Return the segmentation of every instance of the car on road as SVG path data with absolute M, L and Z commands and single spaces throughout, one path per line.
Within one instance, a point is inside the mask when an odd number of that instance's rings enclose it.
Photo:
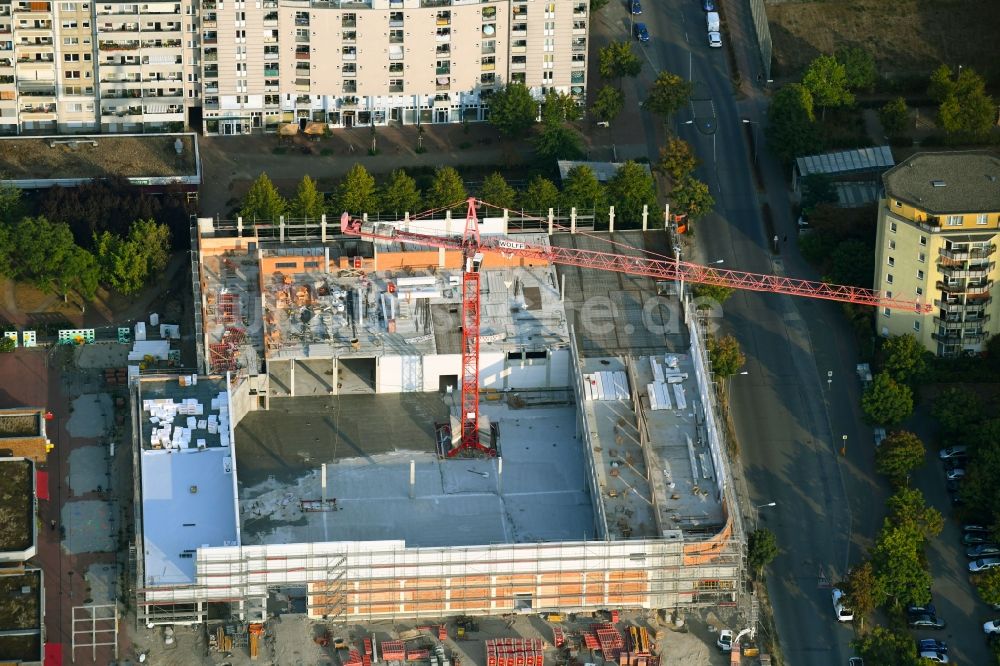
M 708 12 L 716 11 L 716 6 L 714 0 L 702 0 L 702 5 L 703 11 Z
M 721 48 L 722 46 L 721 34 L 718 32 L 708 32 L 708 43 L 711 48 Z
M 966 550 L 966 556 L 970 558 L 978 558 L 986 556 L 991 556 L 1000 555 L 1000 545 L 986 542 L 974 545 Z
M 836 617 L 841 622 L 849 622 L 854 620 L 853 610 L 845 607 L 843 602 L 844 592 L 838 588 L 833 588 L 832 593 L 832 602 Z
M 949 480 L 956 480 L 961 479 L 965 477 L 966 473 L 965 469 L 960 467 L 951 469 L 946 472 L 946 478 Z
M 646 24 L 643 22 L 636 22 L 633 27 L 634 36 L 642 43 L 649 42 L 650 36 Z
M 947 625 L 945 621 L 932 614 L 914 614 L 909 617 L 907 623 L 909 627 L 914 628 L 939 629 L 944 629 Z
M 956 458 L 963 458 L 967 457 L 967 447 L 963 445 L 958 445 L 956 446 L 951 446 L 941 450 L 939 453 L 940 460 L 944 460 Z
M 988 557 L 986 558 L 981 558 L 973 561 L 968 564 L 968 568 L 970 572 L 974 573 L 988 570 L 993 568 L 1000 567 L 1000 557 Z
M 983 628 L 985 634 L 990 635 L 996 634 L 1000 634 L 1000 619 L 984 623 Z
M 720 631 L 719 637 L 717 640 L 717 646 L 720 651 L 727 652 L 732 652 L 733 632 L 727 628 Z
M 637 0 L 632 0 L 631 5 L 631 13 L 634 15 L 638 15 L 642 14 L 642 10 L 641 3 Z
M 928 661 L 932 663 L 950 663 L 948 655 L 942 652 L 927 650 L 921 650 L 919 654 L 920 659 Z
M 948 647 L 946 642 L 932 638 L 927 638 L 923 639 L 919 639 L 917 642 L 918 651 L 934 651 L 944 653 L 948 652 Z

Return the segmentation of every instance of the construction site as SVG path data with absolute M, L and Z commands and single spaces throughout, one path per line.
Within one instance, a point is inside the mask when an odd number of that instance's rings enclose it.
M 184 626 L 226 616 L 239 627 L 237 644 L 266 643 L 268 620 L 295 612 L 329 626 L 442 618 L 578 613 L 637 608 L 674 617 L 709 608 L 751 623 L 757 607 L 744 595 L 745 535 L 714 405 L 714 389 L 694 308 L 671 283 L 497 251 L 464 257 L 462 247 L 421 247 L 418 243 L 359 237 L 349 229 L 320 221 L 259 229 L 200 218 L 193 233 L 193 271 L 200 372 L 186 375 L 144 374 L 133 388 L 137 558 L 136 607 L 142 624 Z M 481 238 L 569 252 L 607 248 L 608 234 L 532 231 L 512 235 L 505 212 L 473 222 Z M 394 229 L 446 239 L 462 236 L 466 215 L 393 222 Z M 647 653 L 605 619 L 607 625 L 573 634 L 616 653 Z M 664 231 L 615 233 L 613 252 L 633 257 L 668 243 Z M 483 666 L 528 666 L 540 646 L 494 644 Z M 341 662 L 366 666 L 366 650 L 351 644 Z M 208 639 L 226 647 L 226 636 L 210 634 Z M 626 655 L 625 666 L 646 664 Z

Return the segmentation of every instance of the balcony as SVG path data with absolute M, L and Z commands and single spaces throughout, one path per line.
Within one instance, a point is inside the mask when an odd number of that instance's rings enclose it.
M 445 91 L 450 89 L 450 77 L 439 77 L 435 79 L 436 85 L 435 89 L 439 91 Z
M 53 45 L 53 39 L 50 37 L 38 37 L 30 39 L 24 38 L 14 44 L 19 48 L 28 48 L 28 49 L 40 47 L 51 48 Z
M 207 15 L 202 18 L 201 24 L 203 28 L 217 28 L 217 19 L 215 13 L 210 13 L 212 14 Z
M 202 39 L 202 43 L 205 45 L 213 45 L 217 44 L 218 40 L 217 34 L 215 31 L 210 33 L 204 33 Z
M 988 277 L 990 272 L 994 269 L 995 263 L 979 264 L 952 267 L 943 265 L 939 266 L 940 272 L 944 275 L 951 278 L 956 279 L 962 278 L 976 280 L 981 280 Z
M 572 44 L 572 52 L 585 52 L 587 48 L 586 39 L 584 38 L 574 38 Z
M 441 67 L 435 67 L 435 75 L 440 76 L 445 76 L 450 75 L 450 66 L 445 66 Z
M 137 89 L 126 89 L 124 90 L 116 90 L 102 91 L 101 96 L 102 99 L 120 99 L 141 98 L 141 91 Z
M 54 58 L 53 54 L 36 54 L 33 56 L 18 56 L 17 61 L 18 65 L 22 67 L 43 66 L 51 66 L 54 62 Z
M 571 84 L 580 84 L 584 83 L 585 79 L 585 72 L 581 71 L 572 71 L 571 74 Z
M 496 53 L 495 42 L 491 42 L 487 43 L 484 43 L 481 49 L 481 55 L 492 55 Z
M 309 35 L 304 35 L 296 34 L 295 41 L 297 43 L 303 44 L 307 44 L 311 41 Z
M 99 49 L 103 51 L 135 50 L 139 48 L 140 44 L 139 41 L 123 41 L 101 40 L 99 43 Z
M 139 23 L 123 23 L 115 24 L 107 23 L 100 27 L 101 34 L 124 32 L 128 33 L 131 32 L 139 32 Z
M 211 67 L 205 67 L 203 71 L 203 77 L 207 79 L 209 78 L 214 79 L 218 79 L 218 69 L 216 65 Z
M 279 69 L 275 68 L 264 68 L 264 75 L 267 77 L 275 77 L 279 76 Z
M 142 48 L 148 49 L 165 48 L 180 48 L 182 45 L 182 40 L 176 39 L 171 39 L 167 40 L 144 40 L 142 43 Z
M 587 15 L 588 11 L 588 3 L 577 3 L 573 8 L 573 16 L 583 16 Z
M 421 0 L 420 5 L 423 8 L 445 7 L 451 5 L 451 0 Z
M 56 113 L 56 106 L 53 102 L 49 104 L 43 104 L 25 105 L 21 107 L 20 112 L 23 114 L 41 114 Z
M 483 62 L 481 66 L 481 72 L 491 72 L 495 71 L 495 62 Z
M 203 62 L 218 62 L 218 54 L 213 52 L 211 53 L 203 53 Z

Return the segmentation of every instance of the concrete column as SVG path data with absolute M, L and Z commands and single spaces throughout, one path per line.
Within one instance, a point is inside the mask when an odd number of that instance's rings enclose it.
M 553 234 L 554 226 L 554 209 L 549 207 L 548 212 L 548 233 L 550 236 Z
M 238 237 L 242 237 L 243 233 L 243 220 L 242 216 L 238 216 L 237 219 L 237 227 Z
M 330 256 L 329 247 L 324 247 L 324 272 L 329 273 L 330 271 Z M 325 243 L 325 222 L 322 229 Z
M 320 220 L 321 242 L 325 243 L 327 240 L 327 225 L 326 214 L 322 214 Z M 329 271 L 328 265 L 326 271 Z
M 369 213 L 366 212 L 362 213 L 362 219 L 363 223 L 367 223 L 368 221 L 368 214 Z
M 565 302 L 565 273 L 560 274 L 560 302 Z
M 644 204 L 642 214 L 642 230 L 647 232 L 648 228 L 648 205 Z
M 415 460 L 410 460 L 409 477 L 409 497 L 411 500 L 415 498 Z
M 667 230 L 669 229 L 669 213 L 670 207 L 668 202 L 664 207 L 664 229 Z
M 502 216 L 503 220 L 502 224 L 503 230 L 503 234 L 506 235 L 508 234 L 509 224 L 509 213 L 508 209 L 504 208 Z
M 290 396 L 295 397 L 295 363 L 296 363 L 295 359 L 290 359 L 290 375 L 289 388 Z
M 337 357 L 331 357 L 331 361 L 332 377 L 330 389 L 330 394 L 334 395 L 339 393 L 338 388 L 338 374 Z
M 615 211 L 614 206 L 609 206 L 609 233 L 614 233 Z
M 446 264 L 446 254 L 444 248 L 438 248 L 438 264 L 440 268 L 444 268 Z
M 571 228 L 571 234 L 576 234 L 576 208 L 572 207 L 570 212 Z
M 283 243 L 285 239 L 285 219 L 283 215 L 279 217 L 279 227 L 280 241 Z

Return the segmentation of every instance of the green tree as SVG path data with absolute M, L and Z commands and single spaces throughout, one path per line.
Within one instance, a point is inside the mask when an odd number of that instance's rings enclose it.
M 552 181 L 537 174 L 529 182 L 520 199 L 520 205 L 523 210 L 546 215 L 549 208 L 555 209 L 559 207 L 560 192 Z
M 766 528 L 752 530 L 748 537 L 747 548 L 747 562 L 753 570 L 757 572 L 758 578 L 763 575 L 763 568 L 773 561 L 779 553 L 776 537 L 772 531 Z
M 848 106 L 854 104 L 854 97 L 849 88 L 846 67 L 830 55 L 820 55 L 810 63 L 802 79 L 802 83 L 810 92 L 815 102 L 819 104 L 823 110 L 822 116 L 825 120 L 825 112 L 827 107 Z
M 679 76 L 667 71 L 660 71 L 650 88 L 643 104 L 645 109 L 660 116 L 665 122 L 675 112 L 687 103 L 693 91 L 693 84 Z
M 799 181 L 802 192 L 801 199 L 801 207 L 803 211 L 810 212 L 817 206 L 824 203 L 836 203 L 838 199 L 836 190 L 831 179 L 828 175 L 820 173 L 813 173 L 805 176 Z
M 927 371 L 928 358 L 932 354 L 911 334 L 904 334 L 890 337 L 883 340 L 880 352 L 882 370 L 889 373 L 897 382 L 908 383 L 915 381 Z
M 977 393 L 963 387 L 951 387 L 943 390 L 934 401 L 931 412 L 934 417 L 938 420 L 946 437 L 957 435 L 963 432 L 972 424 L 977 424 L 983 417 L 983 402 Z
M 14 280 L 27 282 L 48 293 L 60 293 L 65 299 L 70 289 L 78 289 L 85 298 L 92 297 L 96 283 L 94 276 L 95 266 L 89 253 L 76 245 L 72 232 L 67 224 L 51 222 L 43 217 L 24 217 L 8 231 L 5 244 L 6 258 L 3 270 L 6 275 Z
M 710 213 L 716 204 L 709 190 L 708 185 L 688 175 L 679 181 L 670 192 L 669 197 L 673 205 L 673 210 L 678 213 L 684 213 L 690 221 L 694 221 Z
M 123 295 L 132 295 L 138 292 L 154 278 L 161 274 L 169 261 L 170 245 L 170 232 L 168 226 L 158 224 L 151 220 L 140 220 L 135 223 L 128 236 L 123 238 L 106 231 L 95 237 L 96 259 L 103 280 Z
M 344 211 L 356 215 L 377 211 L 379 207 L 378 193 L 375 180 L 365 167 L 359 163 L 355 163 L 349 170 L 339 185 L 334 200 L 335 209 L 330 211 L 338 215 Z
M 493 93 L 489 99 L 489 121 L 505 138 L 516 138 L 524 136 L 527 131 L 535 121 L 538 105 L 525 85 L 517 82 L 511 82 Z
M 848 604 L 855 612 L 855 616 L 859 621 L 859 626 L 863 628 L 865 619 L 873 613 L 885 600 L 885 595 L 879 586 L 879 581 L 875 574 L 871 561 L 866 561 L 850 570 L 846 579 L 841 587 L 847 596 Z
M 813 97 L 809 89 L 800 84 L 790 84 L 782 87 L 774 95 L 768 110 L 768 123 L 765 131 L 769 144 L 776 155 L 786 162 L 790 162 L 796 157 L 815 152 L 820 149 L 822 145 L 816 124 L 813 108 Z
M 856 638 L 851 644 L 866 664 L 901 666 L 915 666 L 919 665 L 916 643 L 908 633 L 879 626 L 873 626 L 871 631 Z
M 503 209 L 510 209 L 514 208 L 517 195 L 516 190 L 510 186 L 500 173 L 494 172 L 486 177 L 480 189 L 480 199 Z
M 164 271 L 169 261 L 171 249 L 171 233 L 169 227 L 165 224 L 159 224 L 151 220 L 138 220 L 132 226 L 128 235 L 128 240 L 141 248 L 146 264 L 148 274 L 153 277 Z
M 932 578 L 926 568 L 923 550 L 924 541 L 921 534 L 911 525 L 897 525 L 887 518 L 877 538 L 872 554 L 873 566 L 879 587 L 885 591 L 886 597 L 895 608 L 910 604 L 923 605 L 930 601 L 930 589 Z
M 973 451 L 974 455 L 974 464 L 969 466 L 966 477 L 963 481 L 960 490 L 961 497 L 967 504 L 979 507 L 995 516 L 1000 516 L 1000 483 L 996 482 L 1000 474 L 1000 438 L 985 442 L 980 442 Z
M 904 134 L 909 125 L 908 108 L 904 97 L 897 97 L 887 102 L 879 110 L 879 118 L 883 128 L 888 136 L 892 137 L 896 137 Z
M 879 473 L 887 477 L 896 485 L 904 484 L 908 479 L 911 471 L 923 464 L 926 452 L 923 442 L 913 433 L 906 431 L 895 431 L 890 434 L 875 451 L 876 468 Z
M 655 184 L 645 166 L 630 160 L 620 166 L 607 185 L 607 192 L 610 203 L 615 206 L 616 227 L 627 228 L 637 228 L 641 226 L 643 207 L 646 206 L 648 214 L 655 215 L 657 209 Z
M 829 281 L 839 284 L 870 288 L 872 284 L 874 271 L 874 255 L 869 245 L 862 241 L 851 238 L 836 245 L 829 257 Z
M 736 291 L 732 288 L 708 284 L 696 284 L 693 288 L 693 292 L 696 298 L 701 299 L 709 299 L 721 305 Z
M 1000 604 L 1000 569 L 989 569 L 975 576 L 974 583 L 978 591 L 980 596 L 985 603 L 995 606 Z
M 862 407 L 867 421 L 875 425 L 889 426 L 899 422 L 906 418 L 912 413 L 913 405 L 912 392 L 908 386 L 898 383 L 886 372 L 880 372 L 874 378 L 873 382 L 864 392 L 861 399 Z
M 256 223 L 269 223 L 277 224 L 280 218 L 287 211 L 287 203 L 265 172 L 261 174 L 250 187 L 244 200 L 239 214 L 245 222 Z
M 11 338 L 4 337 L 0 339 L 0 353 L 11 353 L 15 351 L 17 347 L 15 340 Z
M 947 133 L 961 138 L 980 139 L 986 136 L 991 130 L 996 114 L 996 106 L 993 99 L 985 92 L 985 80 L 971 68 L 964 68 L 960 72 L 950 92 L 940 104 L 938 111 L 938 123 Z
M 869 92 L 874 88 L 878 75 L 874 57 L 871 53 L 860 47 L 851 47 L 840 48 L 835 55 L 836 60 L 844 67 L 848 87 L 853 90 Z
M 682 181 L 694 171 L 698 164 L 698 160 L 691 148 L 690 144 L 676 136 L 670 136 L 667 140 L 667 144 L 659 149 L 659 159 L 654 168 L 658 171 L 670 176 L 676 182 Z
M 635 53 L 631 42 L 626 40 L 611 43 L 599 49 L 599 73 L 605 80 L 617 80 L 620 89 L 623 77 L 637 77 L 642 67 L 642 62 Z
M 893 524 L 910 528 L 925 542 L 939 535 L 943 529 L 944 523 L 943 517 L 937 509 L 927 506 L 923 495 L 919 489 L 913 488 L 899 488 L 887 501 L 887 508 L 890 520 Z
M 605 122 L 610 122 L 614 121 L 624 108 L 625 99 L 621 90 L 610 85 L 605 84 L 597 93 L 591 110 L 598 119 Z
M 581 109 L 575 98 L 566 93 L 551 91 L 546 94 L 542 103 L 541 112 L 542 124 L 560 124 L 579 120 L 581 116 Z
M 460 175 L 453 167 L 446 166 L 436 169 L 433 180 L 426 196 L 429 208 L 443 208 L 455 205 L 463 205 L 468 196 Z
M 709 336 L 706 341 L 706 346 L 712 366 L 712 370 L 718 377 L 728 378 L 736 374 L 744 366 L 746 359 L 736 338 L 730 334 L 721 337 Z
M 591 12 L 595 12 L 601 9 L 608 4 L 609 0 L 590 0 L 589 5 Z
M 18 188 L 6 183 L 0 183 L 0 224 L 5 224 L 10 225 L 21 219 L 25 213 L 25 208 L 22 196 L 22 191 Z
M 415 213 L 421 209 L 422 196 L 415 180 L 402 169 L 397 169 L 392 171 L 391 175 L 380 191 L 381 210 L 400 216 L 406 213 Z
M 606 195 L 604 187 L 598 180 L 592 169 L 585 165 L 580 165 L 571 169 L 564 180 L 562 196 L 565 208 L 575 207 L 579 209 L 588 210 L 592 208 L 596 210 L 604 207 L 606 203 Z
M 533 142 L 536 154 L 541 160 L 579 159 L 584 155 L 582 139 L 580 134 L 567 125 L 545 123 Z
M 951 69 L 948 65 L 942 64 L 935 69 L 929 77 L 928 96 L 933 100 L 939 104 L 943 103 L 947 98 L 954 94 L 955 88 L 955 83 Z
M 317 189 L 316 181 L 305 174 L 297 187 L 296 195 L 289 203 L 289 213 L 293 218 L 317 220 L 326 212 L 324 197 Z

